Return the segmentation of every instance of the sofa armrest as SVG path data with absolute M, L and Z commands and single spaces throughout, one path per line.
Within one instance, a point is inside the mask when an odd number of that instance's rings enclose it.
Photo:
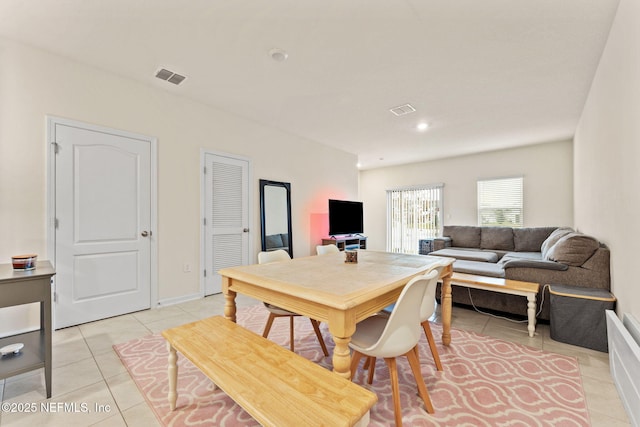
M 433 251 L 440 250 L 451 246 L 451 240 L 453 240 L 449 237 L 439 237 L 434 239 L 433 244 Z
M 512 259 L 504 262 L 503 267 L 504 269 L 513 268 L 535 268 L 551 270 L 564 271 L 568 269 L 568 266 L 564 264 L 552 261 L 541 260 L 527 259 Z

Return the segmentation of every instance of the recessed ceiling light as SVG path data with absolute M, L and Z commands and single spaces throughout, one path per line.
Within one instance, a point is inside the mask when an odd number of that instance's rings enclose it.
M 288 57 L 288 53 L 285 51 L 281 49 L 277 48 L 274 48 L 269 51 L 269 56 L 274 60 L 278 62 L 282 62 L 286 60 Z
M 416 127 L 418 131 L 424 131 L 428 129 L 429 125 L 428 123 L 424 122 L 420 122 Z

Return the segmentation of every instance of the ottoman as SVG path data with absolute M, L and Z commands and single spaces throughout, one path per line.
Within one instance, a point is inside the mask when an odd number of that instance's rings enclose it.
M 608 290 L 554 284 L 549 286 L 550 298 L 550 336 L 554 340 L 604 352 L 608 351 L 605 310 L 614 310 L 616 299 Z

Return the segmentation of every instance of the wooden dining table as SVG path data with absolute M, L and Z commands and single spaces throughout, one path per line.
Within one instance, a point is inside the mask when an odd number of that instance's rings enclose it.
M 235 297 L 239 293 L 280 307 L 327 324 L 335 344 L 332 361 L 334 372 L 346 378 L 350 377 L 350 356 L 349 343 L 358 322 L 372 315 L 396 301 L 405 285 L 413 278 L 426 272 L 432 265 L 445 259 L 449 262 L 440 275 L 442 282 L 442 319 L 443 329 L 442 340 L 445 345 L 450 344 L 451 302 L 451 280 L 453 258 L 402 254 L 364 250 L 357 252 L 358 263 L 345 263 L 345 252 L 297 258 L 287 262 L 247 265 L 220 269 L 219 273 L 222 277 L 222 290 L 225 296 L 224 316 L 236 322 L 236 308 Z

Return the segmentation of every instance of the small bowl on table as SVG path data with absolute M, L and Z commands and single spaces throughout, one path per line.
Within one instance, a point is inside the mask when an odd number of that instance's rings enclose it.
M 37 254 L 27 254 L 21 255 L 12 256 L 12 260 L 13 270 L 24 271 L 32 270 L 36 268 Z

